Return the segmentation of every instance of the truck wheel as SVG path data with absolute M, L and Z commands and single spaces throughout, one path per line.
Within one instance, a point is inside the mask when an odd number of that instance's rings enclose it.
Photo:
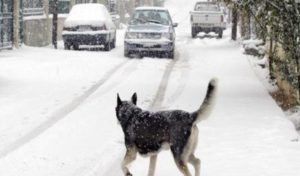
M 197 36 L 197 32 L 195 28 L 193 27 L 192 26 L 191 31 L 192 38 L 195 38 Z

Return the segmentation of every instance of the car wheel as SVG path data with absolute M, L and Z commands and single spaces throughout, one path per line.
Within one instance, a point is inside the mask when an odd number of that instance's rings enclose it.
M 111 46 L 111 49 L 115 48 L 115 38 L 114 40 L 110 42 Z
M 111 42 L 108 42 L 104 44 L 104 50 L 106 51 L 110 51 L 111 49 L 111 44 L 112 46 Z
M 112 43 L 112 48 L 115 48 L 116 46 L 116 39 L 115 37 Z
M 220 30 L 218 34 L 218 38 L 222 38 L 223 34 L 223 30 Z
M 195 38 L 197 36 L 197 32 L 195 28 L 193 27 L 192 26 L 191 31 L 192 38 Z
M 65 42 L 64 43 L 64 49 L 66 50 L 70 50 L 71 46 L 69 43 Z
M 124 57 L 128 57 L 129 59 L 130 55 L 130 51 L 126 49 L 124 49 Z
M 79 50 L 79 45 L 77 44 L 73 44 L 73 49 L 75 50 Z
M 112 48 L 115 48 L 116 46 L 116 33 L 115 31 L 114 38 L 114 39 L 112 43 Z
M 167 55 L 168 58 L 170 59 L 174 59 L 174 48 L 173 50 L 168 52 Z

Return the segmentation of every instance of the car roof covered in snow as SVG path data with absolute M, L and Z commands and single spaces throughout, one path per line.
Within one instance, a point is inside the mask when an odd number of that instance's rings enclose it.
M 67 27 L 74 27 L 78 25 L 84 25 L 101 26 L 106 25 L 106 27 L 113 27 L 112 21 L 109 13 L 107 9 L 104 5 L 100 4 L 92 3 L 88 3 L 90 4 L 78 4 L 73 6 L 70 12 L 70 13 L 65 21 L 64 26 Z
M 158 7 L 147 6 L 143 7 L 138 7 L 134 10 L 162 10 L 166 11 L 169 9 L 162 7 Z

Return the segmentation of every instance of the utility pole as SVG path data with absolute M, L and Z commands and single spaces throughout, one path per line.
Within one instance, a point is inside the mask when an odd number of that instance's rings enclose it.
M 14 44 L 15 48 L 19 48 L 19 36 L 20 20 L 19 22 L 20 14 L 20 1 L 18 0 L 13 0 L 13 46 Z

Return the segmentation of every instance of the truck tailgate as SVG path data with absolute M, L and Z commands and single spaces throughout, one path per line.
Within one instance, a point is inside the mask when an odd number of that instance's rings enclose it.
M 194 12 L 190 15 L 192 15 L 192 19 L 193 23 L 210 24 L 217 24 L 222 22 L 222 16 L 221 18 L 222 14 L 221 13 L 217 13 L 201 12 Z

